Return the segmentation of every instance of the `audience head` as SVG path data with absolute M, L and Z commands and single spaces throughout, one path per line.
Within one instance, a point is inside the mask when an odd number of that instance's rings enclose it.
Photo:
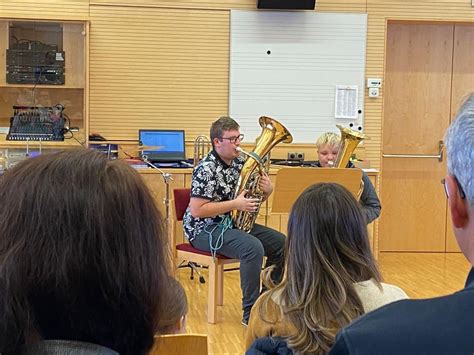
M 151 348 L 168 287 L 168 261 L 163 245 L 163 223 L 152 197 L 138 173 L 121 161 L 108 161 L 104 155 L 87 149 L 82 149 L 37 157 L 21 162 L 1 177 L 0 182 L 0 288 L 0 352 L 5 354 L 18 353 L 21 346 L 33 340 L 70 340 L 88 342 L 108 347 L 122 354 L 144 354 Z
M 472 93 L 460 108 L 455 119 L 447 131 L 445 139 L 447 152 L 448 176 L 447 174 L 445 185 L 448 196 L 448 203 L 450 208 L 455 234 L 460 248 L 474 266 L 474 93 Z
M 318 155 L 318 159 L 322 167 L 331 167 L 334 163 L 337 157 L 339 149 L 340 143 L 340 137 L 338 134 L 331 132 L 326 132 L 318 137 L 316 144 Z
M 188 304 L 185 291 L 181 284 L 175 278 L 170 279 L 168 296 L 167 305 L 167 312 L 159 319 L 158 332 L 160 334 L 168 334 L 185 333 L 186 329 L 186 316 L 188 312 Z
M 344 275 L 353 282 L 368 280 L 378 274 L 369 244 L 365 220 L 358 202 L 352 194 L 344 187 L 335 183 L 320 183 L 309 187 L 300 195 L 294 204 L 290 213 L 288 225 L 287 252 L 287 272 L 299 272 L 304 263 L 311 263 L 315 268 L 306 268 L 305 273 L 321 273 L 318 277 L 325 277 L 329 280 L 333 280 L 330 276 Z M 331 275 L 334 270 L 338 270 L 338 275 Z
M 290 322 L 298 329 L 298 334 L 288 338 L 289 347 L 302 353 L 327 352 L 332 345 L 337 330 L 364 312 L 362 304 L 354 288 L 353 283 L 373 279 L 380 282 L 380 275 L 371 252 L 368 240 L 366 223 L 358 202 L 349 191 L 342 186 L 334 183 L 320 183 L 307 188 L 295 202 L 290 213 L 286 249 L 286 268 L 282 283 L 271 292 L 281 290 L 283 309 Z

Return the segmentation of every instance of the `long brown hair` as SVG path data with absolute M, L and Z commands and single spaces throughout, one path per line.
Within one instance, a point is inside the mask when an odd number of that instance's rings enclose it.
M 4 354 L 16 353 L 30 338 L 84 341 L 108 347 L 122 354 L 144 354 L 151 348 L 167 290 L 169 264 L 164 249 L 163 222 L 152 197 L 138 173 L 121 161 L 108 161 L 102 154 L 84 149 L 32 158 L 19 164 L 0 178 L 0 352 Z
M 288 344 L 295 351 L 301 353 L 326 353 L 333 343 L 336 331 L 364 312 L 363 306 L 354 288 L 354 283 L 368 280 L 372 278 L 379 282 L 381 278 L 369 246 L 366 224 L 358 203 L 349 191 L 340 185 L 332 183 L 324 183 L 311 186 L 302 193 L 293 206 L 289 217 L 288 236 L 286 243 L 286 266 L 282 282 L 266 294 L 261 310 L 265 308 L 272 295 L 278 295 L 283 316 L 298 331 L 287 338 Z M 265 276 L 268 281 L 268 270 Z M 261 317 L 266 317 L 260 312 Z

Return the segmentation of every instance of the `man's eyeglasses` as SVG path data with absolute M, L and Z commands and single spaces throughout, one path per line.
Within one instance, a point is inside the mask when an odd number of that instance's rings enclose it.
M 455 176 L 454 179 L 456 181 L 456 185 L 457 184 L 461 199 L 465 199 L 466 197 L 465 193 L 461 185 Z M 446 184 L 446 180 L 444 178 L 442 179 L 441 180 L 441 184 L 443 185 L 447 198 L 449 198 L 448 191 Z
M 244 136 L 245 135 L 241 134 L 240 135 L 232 137 L 221 137 L 220 140 L 224 140 L 225 139 L 232 143 L 234 143 L 238 141 L 239 141 L 239 142 L 243 140 Z

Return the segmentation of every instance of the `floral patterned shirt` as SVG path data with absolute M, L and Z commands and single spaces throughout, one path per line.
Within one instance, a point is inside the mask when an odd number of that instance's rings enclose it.
M 245 162 L 245 158 L 241 157 L 235 158 L 230 165 L 225 163 L 213 149 L 206 157 L 202 159 L 194 169 L 192 178 L 191 191 L 191 197 L 195 197 L 209 200 L 215 202 L 231 200 L 234 198 L 235 189 L 239 179 L 242 168 Z M 191 216 L 189 205 L 183 217 L 183 225 L 186 237 L 191 241 L 203 231 L 206 226 L 217 223 L 230 214 L 230 212 L 212 217 L 198 218 Z

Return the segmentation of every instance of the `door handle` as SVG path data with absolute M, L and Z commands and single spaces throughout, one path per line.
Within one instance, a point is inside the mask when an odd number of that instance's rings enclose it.
M 434 158 L 438 159 L 439 163 L 443 161 L 443 157 L 444 143 L 441 139 L 439 142 L 438 148 L 439 146 L 439 151 L 437 155 L 426 155 L 420 154 L 422 155 L 416 154 L 382 154 L 382 157 L 387 158 Z

